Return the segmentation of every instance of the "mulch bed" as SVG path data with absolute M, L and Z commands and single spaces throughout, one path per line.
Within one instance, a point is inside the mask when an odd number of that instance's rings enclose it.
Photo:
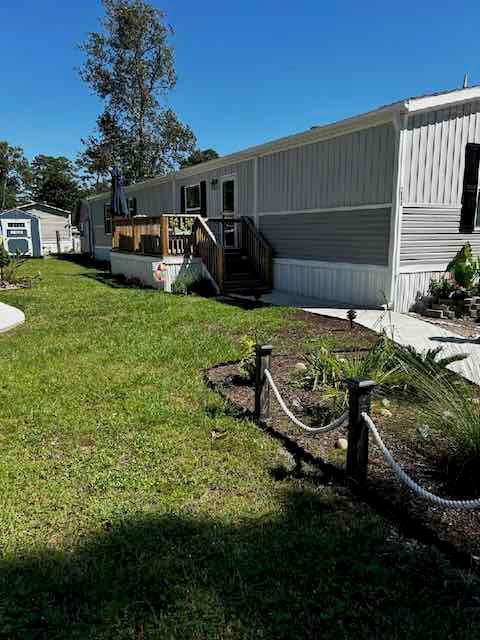
M 365 487 L 357 488 L 363 497 L 424 541 L 433 542 L 445 550 L 454 554 L 462 563 L 480 569 L 480 513 L 475 511 L 444 509 L 417 497 L 398 482 L 377 448 L 371 441 L 369 456 L 369 478 Z M 405 423 L 395 425 L 395 420 L 383 416 L 379 404 L 374 402 L 373 417 L 381 435 L 394 457 L 404 470 L 422 486 L 438 495 L 451 498 L 466 499 L 473 496 L 452 496 L 446 485 L 446 478 L 435 455 L 431 441 L 424 441 L 419 437 L 411 436 L 413 414 L 404 413 L 398 418 Z M 291 444 L 310 461 L 315 461 L 326 470 L 330 470 L 338 478 L 342 479 L 345 466 L 346 452 L 334 447 L 338 439 L 347 435 L 346 428 L 323 434 L 309 434 L 294 425 L 286 418 L 271 393 L 271 421 L 269 429 L 272 434 Z M 294 382 L 295 366 L 303 357 L 299 353 L 273 356 L 271 368 L 273 377 L 289 408 L 305 423 L 315 425 L 311 410 L 318 402 L 319 396 L 313 392 L 302 389 Z M 205 371 L 205 380 L 234 406 L 236 411 L 248 418 L 252 417 L 254 406 L 254 387 L 239 381 L 237 363 L 225 363 Z

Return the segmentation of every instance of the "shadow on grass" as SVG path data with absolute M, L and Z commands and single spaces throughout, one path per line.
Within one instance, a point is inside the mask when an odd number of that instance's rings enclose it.
M 474 638 L 480 630 L 474 611 L 478 604 L 473 589 L 434 553 L 419 546 L 402 544 L 395 534 L 386 532 L 368 510 L 355 508 L 346 499 L 290 490 L 280 511 L 259 520 L 216 520 L 186 512 L 182 515 L 151 515 L 116 523 L 104 522 L 104 531 L 84 541 L 67 554 L 53 549 L 12 561 L 1 561 L 0 594 L 0 636 L 11 639 L 52 638 L 168 638 L 197 639 L 224 638 L 321 639 L 360 638 Z
M 110 271 L 110 262 L 97 260 L 91 257 L 87 254 L 78 254 L 70 253 L 68 254 L 50 254 L 55 258 L 66 262 L 70 262 L 81 266 L 97 268 L 100 270 Z

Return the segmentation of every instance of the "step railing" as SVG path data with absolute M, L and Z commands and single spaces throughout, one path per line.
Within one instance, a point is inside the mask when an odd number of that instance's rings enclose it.
M 225 258 L 224 249 L 218 241 L 215 236 L 203 218 L 197 217 L 193 223 L 192 236 L 192 246 L 194 255 L 202 260 L 208 271 L 219 287 L 220 292 L 223 292 L 224 280 L 224 266 Z
M 273 253 L 270 246 L 261 233 L 257 230 L 252 219 L 245 216 L 241 218 L 241 229 L 242 251 L 254 268 L 257 273 L 269 288 L 273 288 Z

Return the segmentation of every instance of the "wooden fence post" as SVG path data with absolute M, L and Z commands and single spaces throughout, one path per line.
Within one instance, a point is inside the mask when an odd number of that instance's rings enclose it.
M 370 409 L 372 392 L 376 385 L 373 381 L 365 378 L 353 378 L 346 381 L 349 391 L 349 418 L 348 439 L 347 462 L 347 475 L 359 482 L 363 482 L 367 479 L 368 465 L 368 427 L 360 415 L 364 412 L 369 413 Z
M 266 425 L 270 418 L 270 386 L 267 381 L 265 375 L 265 369 L 270 370 L 272 346 L 268 345 L 259 345 L 257 344 L 255 348 L 255 405 L 254 416 L 256 421 L 262 425 Z
M 169 223 L 168 218 L 163 214 L 160 221 L 161 229 L 161 246 L 162 254 L 164 257 L 169 255 Z

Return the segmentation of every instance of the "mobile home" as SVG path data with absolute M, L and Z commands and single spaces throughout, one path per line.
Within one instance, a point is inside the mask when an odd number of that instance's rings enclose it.
M 437 94 L 406 99 L 364 114 L 261 145 L 131 186 L 127 189 L 132 215 L 156 216 L 163 213 L 196 215 L 206 219 L 239 219 L 248 217 L 273 250 L 273 288 L 326 301 L 376 307 L 387 300 L 399 311 L 409 310 L 417 298 L 426 292 L 430 278 L 443 272 L 447 263 L 467 240 L 480 252 L 480 218 L 478 214 L 478 178 L 480 159 L 480 87 L 471 87 Z M 109 193 L 85 199 L 80 210 L 82 249 L 98 259 L 111 260 L 112 222 L 109 212 Z

